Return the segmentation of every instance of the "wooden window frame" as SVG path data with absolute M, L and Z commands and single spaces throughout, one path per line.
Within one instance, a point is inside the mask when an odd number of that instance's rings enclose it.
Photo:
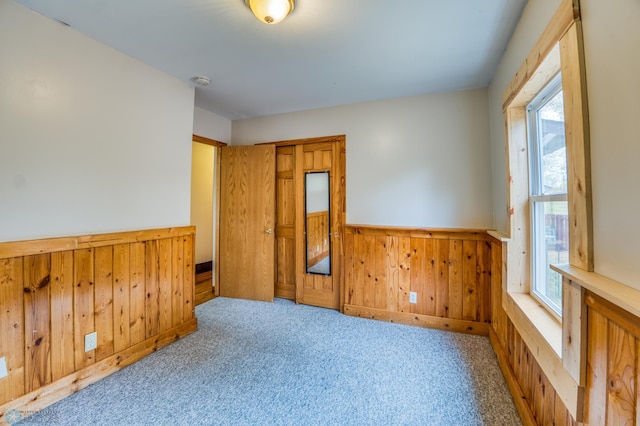
M 506 154 L 508 215 L 507 268 L 508 274 L 503 283 L 503 307 L 552 385 L 575 420 L 582 421 L 586 380 L 586 308 L 584 304 L 584 291 L 563 278 L 563 316 L 561 324 L 531 296 L 529 173 L 526 106 L 557 73 L 561 71 L 564 102 L 568 184 L 567 193 L 570 223 L 569 236 L 569 264 L 588 272 L 593 271 L 593 246 L 589 146 L 589 127 L 581 20 L 578 0 L 563 0 L 540 38 L 503 95 L 503 109 L 506 126 Z

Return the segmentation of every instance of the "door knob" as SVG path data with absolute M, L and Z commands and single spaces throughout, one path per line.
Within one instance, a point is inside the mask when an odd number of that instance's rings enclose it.
M 271 228 L 267 228 L 265 231 L 266 234 L 272 234 L 273 230 Z

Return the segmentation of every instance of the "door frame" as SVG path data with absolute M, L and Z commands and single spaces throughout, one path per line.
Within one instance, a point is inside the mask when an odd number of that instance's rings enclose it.
M 212 285 L 213 297 L 219 296 L 219 270 L 218 266 L 219 238 L 219 219 L 220 175 L 219 148 L 228 145 L 227 143 L 199 135 L 192 134 L 192 142 L 200 143 L 214 147 L 213 183 L 214 191 L 213 197 L 212 216 L 213 237 L 212 239 L 213 245 Z M 194 269 L 195 272 L 195 264 Z

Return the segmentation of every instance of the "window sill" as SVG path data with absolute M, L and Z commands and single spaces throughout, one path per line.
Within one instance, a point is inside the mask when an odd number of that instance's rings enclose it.
M 528 294 L 509 293 L 509 297 L 519 309 L 522 315 L 514 315 L 522 319 L 526 319 L 535 330 L 539 337 L 543 339 L 554 353 L 560 359 L 562 355 L 562 324 L 550 313 L 535 298 Z

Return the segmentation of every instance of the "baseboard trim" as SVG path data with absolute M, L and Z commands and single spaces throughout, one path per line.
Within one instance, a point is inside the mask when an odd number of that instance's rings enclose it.
M 402 324 L 442 330 L 461 333 L 488 336 L 491 324 L 469 321 L 438 317 L 411 313 L 399 312 L 393 312 L 380 309 L 357 306 L 345 304 L 343 313 L 346 315 L 377 320 Z
M 5 424 L 6 413 L 10 410 L 16 410 L 23 413 L 23 418 L 27 417 L 29 413 L 35 413 L 94 383 L 108 376 L 187 335 L 197 330 L 197 319 L 195 318 L 182 324 L 143 341 L 120 352 L 64 377 L 50 384 L 8 402 L 0 406 L 0 424 Z
M 534 426 L 537 424 L 533 414 L 529 406 L 526 401 L 526 398 L 521 388 L 509 363 L 507 355 L 501 345 L 498 337 L 492 327 L 490 327 L 489 334 L 490 341 L 497 358 L 499 366 L 501 370 L 514 401 L 514 403 L 522 421 L 525 426 L 533 425 Z

